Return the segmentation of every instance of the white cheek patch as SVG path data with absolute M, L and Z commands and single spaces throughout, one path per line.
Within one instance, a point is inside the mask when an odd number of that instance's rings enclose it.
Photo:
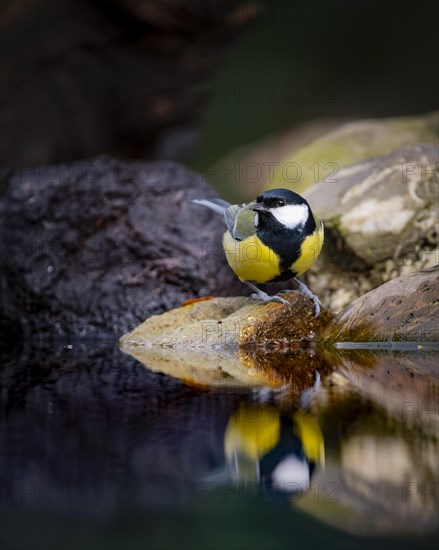
M 309 212 L 308 206 L 304 204 L 300 205 L 287 205 L 282 207 L 278 207 L 270 210 L 272 214 L 276 219 L 276 220 L 289 229 L 293 229 L 301 225 L 305 224 L 308 218 Z
M 309 467 L 305 459 L 300 459 L 294 456 L 288 456 L 276 466 L 272 474 L 272 479 L 276 484 L 280 485 L 280 489 L 286 491 L 295 489 L 296 490 L 308 490 L 310 483 L 310 476 Z
M 254 227 L 257 228 L 259 224 L 259 216 L 257 212 L 256 212 L 254 216 Z

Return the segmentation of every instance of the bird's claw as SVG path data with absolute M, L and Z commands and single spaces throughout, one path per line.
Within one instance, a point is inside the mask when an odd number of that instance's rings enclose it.
M 262 291 L 259 292 L 261 293 L 255 293 L 251 295 L 252 298 L 260 300 L 267 303 L 270 302 L 276 302 L 281 303 L 285 305 L 290 306 L 290 303 L 286 300 L 278 296 L 271 296 L 266 293 Z
M 321 310 L 321 306 L 319 298 L 313 293 L 308 289 L 308 287 L 299 281 L 295 282 L 300 282 L 299 289 L 295 290 L 282 290 L 278 291 L 278 294 L 287 294 L 293 292 L 299 292 L 307 296 L 313 301 L 315 313 L 315 319 L 319 316 Z
M 316 297 L 315 301 L 313 298 L 313 300 L 315 308 L 315 318 L 317 318 L 320 314 L 321 308 L 319 299 Z
M 275 301 L 276 302 L 281 303 L 290 307 L 291 305 L 288 301 L 278 296 L 271 296 L 271 301 Z

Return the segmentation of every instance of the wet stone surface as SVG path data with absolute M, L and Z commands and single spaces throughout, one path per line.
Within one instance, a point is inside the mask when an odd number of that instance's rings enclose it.
M 200 176 L 174 162 L 122 162 L 104 156 L 75 163 L 25 170 L 1 172 L 1 233 L 2 237 L 1 272 L 2 297 L 1 306 L 2 329 L 24 338 L 50 335 L 57 338 L 75 339 L 107 337 L 115 341 L 125 332 L 132 329 L 147 317 L 179 305 L 189 298 L 212 294 L 225 295 L 247 292 L 227 265 L 220 244 L 224 230 L 221 218 L 203 209 L 195 209 L 190 199 L 212 197 L 212 192 Z

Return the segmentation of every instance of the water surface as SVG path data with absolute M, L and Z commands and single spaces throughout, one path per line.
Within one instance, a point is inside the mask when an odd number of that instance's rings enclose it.
M 7 357 L 2 364 L 1 491 L 2 549 L 31 548 L 240 548 L 244 549 L 337 548 L 435 548 L 438 526 L 438 465 L 437 352 L 423 349 L 400 351 L 378 350 L 339 350 L 330 356 L 330 369 L 323 370 L 320 383 L 300 392 L 281 384 L 274 388 L 244 384 L 213 387 L 152 372 L 111 344 L 90 343 L 70 346 L 43 345 L 27 349 L 18 357 Z M 311 371 L 316 359 L 310 356 Z M 306 355 L 300 358 L 302 370 Z M 313 370 L 311 380 L 319 379 Z

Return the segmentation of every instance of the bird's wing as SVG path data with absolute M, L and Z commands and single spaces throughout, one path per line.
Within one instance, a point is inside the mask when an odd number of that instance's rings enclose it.
M 205 206 L 217 213 L 223 214 L 226 225 L 234 239 L 240 241 L 250 236 L 255 234 L 256 230 L 254 224 L 254 219 L 255 213 L 247 208 L 246 208 L 244 204 L 238 205 L 233 205 L 222 199 L 214 199 L 209 199 L 211 200 L 201 199 L 193 199 L 192 202 Z
M 227 227 L 230 232 L 235 239 L 235 221 L 237 214 L 240 210 L 240 206 L 238 205 L 230 205 L 224 212 L 224 219 Z
M 254 223 L 254 219 L 255 213 L 241 205 L 233 205 L 225 210 L 224 215 L 225 222 L 233 238 L 239 241 L 243 240 L 256 233 L 256 229 Z
M 210 209 L 217 213 L 222 214 L 224 213 L 226 209 L 230 206 L 230 203 L 221 199 L 213 198 L 215 199 L 193 199 L 192 202 L 205 206 Z

